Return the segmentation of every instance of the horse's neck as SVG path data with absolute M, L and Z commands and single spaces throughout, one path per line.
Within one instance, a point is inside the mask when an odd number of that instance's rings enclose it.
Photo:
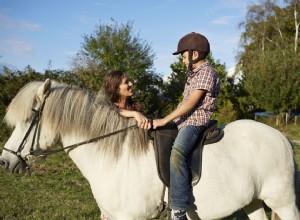
M 97 151 L 98 146 L 95 144 L 83 145 L 69 152 L 69 155 L 74 162 L 78 167 L 89 182 L 93 193 L 96 200 L 101 209 L 105 210 L 109 213 L 113 213 L 117 215 L 121 211 L 120 207 L 126 207 L 127 211 L 132 212 L 136 212 L 136 205 L 140 204 L 139 209 L 143 210 L 136 219 L 148 219 L 156 211 L 156 207 L 160 200 L 163 189 L 163 185 L 158 176 L 155 158 L 154 149 L 151 143 L 147 152 L 137 156 L 131 155 L 126 142 L 123 146 L 122 152 L 119 158 L 115 161 L 105 155 L 103 151 Z M 142 202 L 144 201 L 149 201 L 146 203 Z
M 98 178 L 116 178 L 120 180 L 123 178 L 131 178 L 133 179 L 138 178 L 137 182 L 146 181 L 139 178 L 144 175 L 154 177 L 152 176 L 158 177 L 156 166 L 154 150 L 151 142 L 150 145 L 149 150 L 137 156 L 131 154 L 125 141 L 122 151 L 118 158 L 113 158 L 112 155 L 107 155 L 102 149 L 101 151 L 97 148 L 105 146 L 98 146 L 97 142 L 80 146 L 68 152 L 70 157 L 88 180 Z M 73 139 L 71 143 L 67 143 L 70 141 L 65 141 L 64 145 L 75 143 Z M 123 176 L 126 174 L 127 176 Z

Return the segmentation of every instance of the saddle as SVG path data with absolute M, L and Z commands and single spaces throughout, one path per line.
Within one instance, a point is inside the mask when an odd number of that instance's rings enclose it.
M 177 127 L 175 123 L 168 123 L 167 125 L 154 130 L 152 135 L 154 140 L 154 144 L 156 159 L 157 166 L 159 177 L 168 188 L 170 185 L 170 157 L 173 144 L 178 133 Z M 195 186 L 199 181 L 201 176 L 202 164 L 202 153 L 204 145 L 212 144 L 221 140 L 224 135 L 223 129 L 217 127 L 217 120 L 210 120 L 209 124 L 199 137 L 190 156 L 192 157 L 190 169 L 192 178 L 192 186 Z

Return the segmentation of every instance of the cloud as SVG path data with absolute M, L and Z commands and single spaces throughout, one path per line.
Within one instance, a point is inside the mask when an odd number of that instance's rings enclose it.
M 67 56 L 72 57 L 76 55 L 77 53 L 77 51 L 72 51 L 74 50 L 71 51 L 70 49 L 69 51 L 65 51 L 64 54 Z
M 163 1 L 155 7 L 158 9 L 163 9 L 167 8 L 171 5 L 176 4 L 176 1 L 178 0 L 167 0 Z
M 33 31 L 40 29 L 40 25 L 38 24 L 33 23 L 27 20 L 21 20 L 15 19 L 0 12 L 0 28 L 2 32 L 2 34 L 0 37 L 0 54 L 3 56 L 10 55 L 17 56 L 23 58 L 32 58 L 34 55 L 34 49 L 33 44 L 20 38 L 20 31 L 30 31 L 35 30 Z
M 77 14 L 75 18 L 79 23 L 84 25 L 95 24 L 99 22 L 99 19 L 89 15 L 89 13 L 85 11 L 80 12 L 82 13 Z
M 224 7 L 231 8 L 239 8 L 237 9 L 245 8 L 247 4 L 248 3 L 244 0 L 222 0 L 222 4 Z
M 241 71 L 236 72 L 238 71 L 236 71 L 236 66 L 232 66 L 227 69 L 227 74 L 229 77 L 233 77 L 234 79 L 234 83 L 236 83 L 236 84 L 240 82 L 241 79 L 242 81 L 243 75 Z
M 236 67 L 234 66 L 232 66 L 227 69 L 228 73 L 228 76 L 234 76 Z
M 113 2 L 105 3 L 101 1 L 97 2 L 99 1 L 94 1 L 90 3 L 93 4 L 91 5 L 98 7 L 105 8 L 120 9 L 121 7 L 120 5 L 112 3 Z
M 227 25 L 231 23 L 234 18 L 233 16 L 223 16 L 221 17 L 220 17 L 216 19 L 213 20 L 212 23 L 217 24 L 223 25 Z
M 34 52 L 32 44 L 28 42 L 18 39 L 2 39 L 0 42 L 0 51 L 1 55 L 6 55 L 4 54 L 10 55 L 14 55 L 19 56 L 25 58 L 30 58 L 34 56 Z
M 244 0 L 216 0 L 215 4 L 206 11 L 206 14 L 210 17 L 212 17 L 218 15 L 224 15 L 226 14 L 230 16 L 226 16 L 219 18 L 215 19 L 215 23 L 225 24 L 235 18 L 239 19 L 245 15 L 247 8 L 248 3 Z M 254 1 L 258 1 L 256 0 L 251 0 Z
M 0 26 L 2 30 L 13 30 L 11 29 L 18 30 L 36 30 L 40 29 L 40 25 L 38 24 L 36 24 L 26 20 L 16 20 L 6 15 L 2 14 L 0 14 Z

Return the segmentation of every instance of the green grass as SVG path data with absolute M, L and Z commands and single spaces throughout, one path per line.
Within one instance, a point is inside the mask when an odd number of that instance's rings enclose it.
M 14 175 L 6 173 L 0 168 L 0 220 L 73 220 L 79 220 L 83 219 L 94 220 L 100 220 L 100 211 L 92 194 L 88 183 L 71 160 L 66 154 L 62 153 L 56 155 L 50 156 L 44 161 L 40 161 L 32 166 L 32 176 L 24 175 Z M 300 127 L 292 125 L 280 130 L 286 133 L 288 137 L 292 137 L 292 139 L 299 139 Z M 222 220 L 244 220 L 248 219 L 243 211 L 239 211 L 230 216 Z M 300 145 L 294 144 L 295 157 L 298 165 L 300 164 Z M 0 149 L 2 149 L 3 144 L 0 143 Z
M 65 154 L 62 154 L 47 158 L 47 160 L 39 163 L 32 167 L 33 172 L 31 178 L 27 175 L 12 175 L 0 170 L 0 220 L 30 220 L 34 219 L 38 220 L 49 219 L 65 220 L 76 219 L 99 219 L 100 212 L 93 197 L 88 183 L 83 177 L 73 163 Z

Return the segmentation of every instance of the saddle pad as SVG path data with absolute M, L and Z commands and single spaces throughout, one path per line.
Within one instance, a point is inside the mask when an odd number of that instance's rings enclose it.
M 166 186 L 169 187 L 170 173 L 170 158 L 172 147 L 173 144 L 178 133 L 178 131 L 177 127 L 175 123 L 168 123 L 166 126 L 158 128 L 158 129 L 154 131 L 154 144 L 156 160 L 158 173 L 159 177 Z
M 168 188 L 170 185 L 170 157 L 173 144 L 178 133 L 177 127 L 175 123 L 168 123 L 167 125 L 158 129 L 154 131 L 154 141 L 155 153 L 157 165 L 158 173 L 159 177 Z M 202 153 L 204 145 L 214 143 L 218 141 L 222 138 L 224 134 L 222 129 L 216 128 L 217 124 L 217 120 L 211 120 L 209 124 L 207 129 L 204 130 L 198 140 L 191 155 L 192 159 L 191 165 L 192 185 L 196 185 L 199 181 L 201 176 L 202 162 Z

